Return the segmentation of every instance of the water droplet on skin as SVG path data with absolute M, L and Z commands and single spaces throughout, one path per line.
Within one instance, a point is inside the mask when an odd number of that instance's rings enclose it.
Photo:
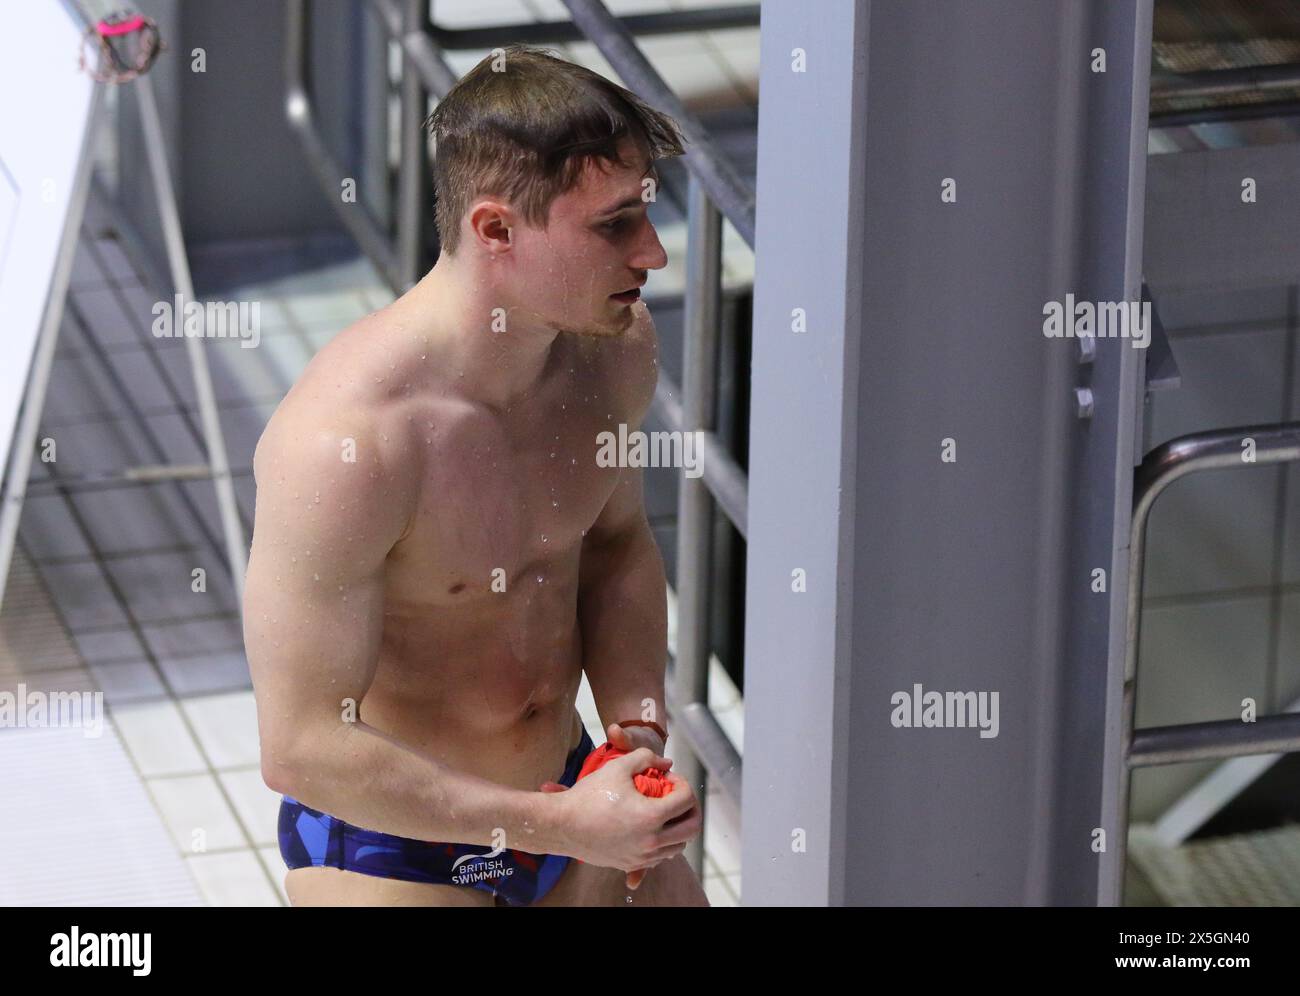
M 319 579 L 319 574 L 314 574 L 314 581 L 315 581 L 319 582 L 320 578 Z
M 539 584 L 543 583 L 544 579 L 542 575 L 538 575 L 536 579 Z

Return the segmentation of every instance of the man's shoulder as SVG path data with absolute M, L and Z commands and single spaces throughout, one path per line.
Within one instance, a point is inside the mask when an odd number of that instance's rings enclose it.
M 411 360 L 398 355 L 382 338 L 383 324 L 376 324 L 378 312 L 348 326 L 315 355 L 272 414 L 258 444 L 258 450 L 283 450 L 286 446 L 301 454 L 317 450 L 324 459 L 337 449 L 344 460 L 363 460 L 394 472 L 404 468 L 410 469 L 420 453 L 404 399 L 409 396 L 401 378 L 411 376 Z

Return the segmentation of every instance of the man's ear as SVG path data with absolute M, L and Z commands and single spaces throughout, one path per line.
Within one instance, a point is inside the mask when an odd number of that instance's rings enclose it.
M 498 202 L 486 199 L 478 202 L 472 207 L 469 216 L 471 230 L 484 248 L 491 252 L 500 252 L 513 247 L 513 231 L 516 221 L 510 208 Z

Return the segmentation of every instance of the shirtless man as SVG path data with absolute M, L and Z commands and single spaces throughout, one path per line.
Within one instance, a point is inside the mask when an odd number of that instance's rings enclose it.
M 293 905 L 709 905 L 681 851 L 702 827 L 697 797 L 664 757 L 665 571 L 645 515 L 640 470 L 598 465 L 598 433 L 640 426 L 658 376 L 656 335 L 647 307 L 629 293 L 667 259 L 646 211 L 655 158 L 682 153 L 674 124 L 594 73 L 534 50 L 514 46 L 472 70 L 432 114 L 442 255 L 431 271 L 397 301 L 346 329 L 317 354 L 272 417 L 255 451 L 256 517 L 243 606 L 246 645 L 256 693 L 264 781 L 281 795 L 280 840 Z M 577 782 L 578 769 L 593 746 L 574 706 L 585 670 L 609 741 L 631 752 Z M 664 771 L 673 789 L 660 799 L 638 793 L 632 775 L 650 766 Z

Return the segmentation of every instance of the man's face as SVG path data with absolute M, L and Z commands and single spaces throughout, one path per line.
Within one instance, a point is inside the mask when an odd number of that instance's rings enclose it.
M 625 161 L 637 164 L 628 168 L 588 159 L 578 185 L 553 201 L 546 229 L 520 224 L 514 228 L 510 277 L 517 308 L 551 329 L 587 335 L 613 336 L 629 328 L 636 317 L 633 306 L 639 296 L 614 297 L 644 284 L 649 270 L 665 267 L 668 258 L 647 215 L 648 202 L 657 189 L 658 177 L 646 156 L 629 140 L 619 150 Z

